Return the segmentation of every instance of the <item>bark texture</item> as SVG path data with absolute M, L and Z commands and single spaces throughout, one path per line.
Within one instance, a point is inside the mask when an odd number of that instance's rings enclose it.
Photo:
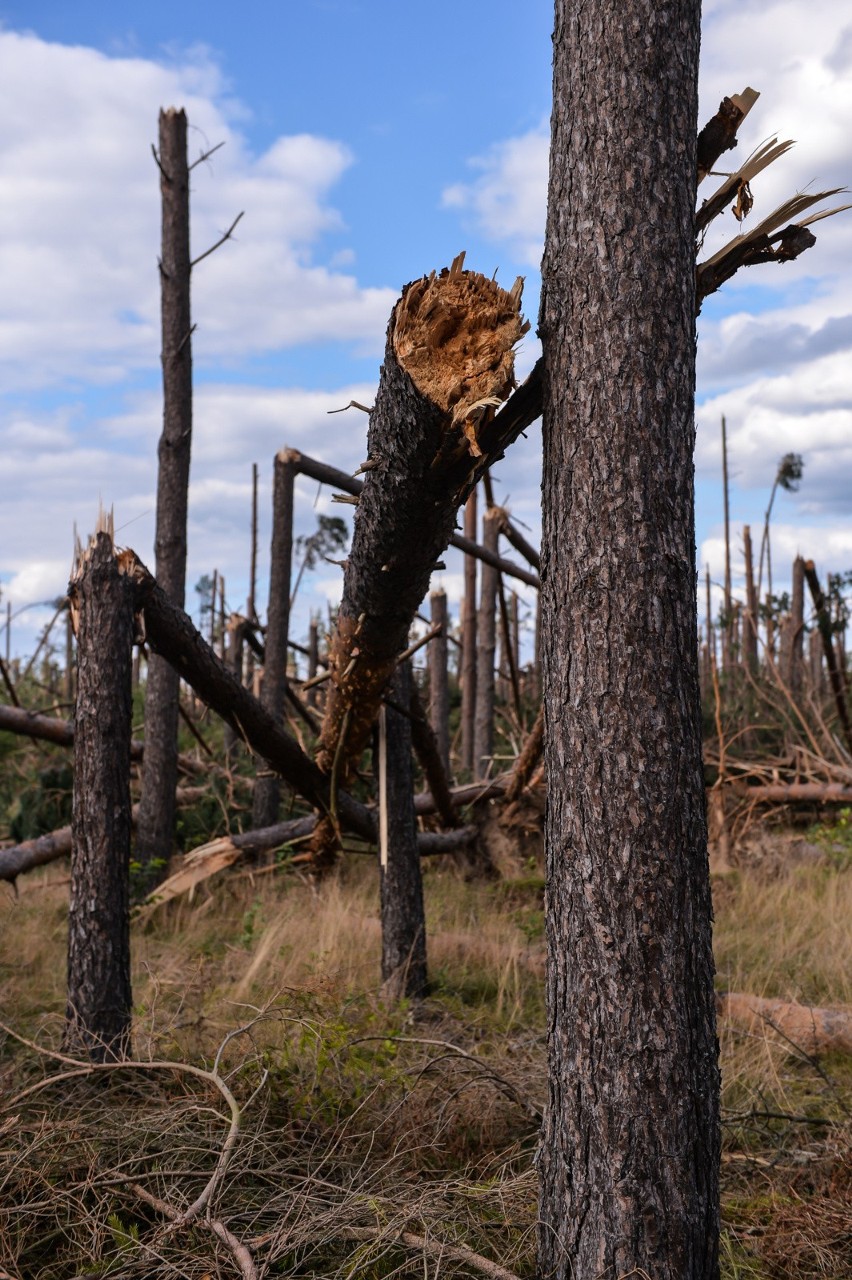
M 450 705 L 448 675 L 448 639 L 447 634 L 449 622 L 446 593 L 442 590 L 431 592 L 430 601 L 432 626 L 441 626 L 441 631 L 429 642 L 428 651 L 429 697 L 429 718 L 437 743 L 438 750 L 445 774 L 450 776 L 450 749 L 449 716 Z
M 466 555 L 464 562 L 464 590 L 461 625 L 461 760 L 463 769 L 473 775 L 474 759 L 477 660 L 477 572 L 476 559 Z M 477 495 L 475 488 L 467 499 L 464 515 L 464 536 L 475 543 L 478 532 Z
M 546 817 L 549 1099 L 542 1135 L 539 1275 L 569 1280 L 644 1274 L 659 1280 L 710 1280 L 718 1274 L 718 1091 L 710 901 L 698 692 L 693 491 L 695 304 L 693 225 L 696 172 L 696 93 L 700 9 L 697 0 L 582 3 L 556 0 L 551 166 L 541 317 L 545 367 L 544 438 L 543 634 L 548 802 Z
M 477 432 L 513 387 L 513 348 L 527 329 L 520 316 L 520 280 L 509 293 L 478 273 L 463 271 L 461 257 L 448 269 L 407 285 L 390 318 L 384 363 L 368 433 L 369 467 L 356 511 L 352 544 L 345 568 L 342 598 L 329 656 L 331 679 L 317 761 L 336 786 L 345 783 L 368 741 L 383 693 L 394 671 L 398 655 L 406 646 L 410 624 L 427 591 L 436 560 L 451 541 L 457 512 L 482 462 Z M 331 823 L 319 827 L 314 848 L 319 869 L 331 860 L 335 841 Z
M 480 600 L 477 622 L 476 661 L 476 684 L 473 773 L 477 780 L 488 775 L 493 753 L 494 731 L 496 624 L 496 610 L 499 570 L 487 564 L 481 569 Z M 499 529 L 502 512 L 495 507 L 486 511 L 483 522 L 483 546 L 496 553 L 499 539 Z
M 385 726 L 385 801 L 387 817 L 387 849 L 380 852 L 382 951 L 381 969 L 383 992 L 392 999 L 421 997 L 426 993 L 427 976 L 425 919 L 420 862 L 413 797 L 413 778 L 410 723 L 404 715 L 387 706 L 383 711 Z M 400 706 L 407 707 L 411 696 L 412 678 L 410 662 L 399 664 L 391 682 L 390 695 Z
M 162 222 L 160 274 L 161 288 L 162 364 L 164 403 L 163 428 L 158 447 L 158 481 L 155 552 L 157 580 L 171 602 L 184 607 L 187 548 L 187 520 L 192 421 L 192 367 L 190 297 L 189 178 L 187 159 L 187 122 L 185 112 L 171 108 L 159 114 L 159 160 L 161 180 Z M 145 750 L 140 814 L 135 849 L 137 861 L 149 869 L 146 878 L 150 885 L 160 878 L 171 854 L 174 835 L 179 689 L 179 677 L 169 663 L 152 654 L 148 666 L 145 708 Z
M 129 921 L 129 865 L 131 832 L 130 767 L 132 705 L 133 585 L 116 561 L 110 534 L 98 532 L 85 555 L 70 591 L 78 618 L 78 686 L 75 717 L 71 879 L 68 942 L 68 982 L 65 1044 L 97 1061 L 123 1056 L 129 1046 L 132 1008 Z
M 286 692 L 293 535 L 293 512 L 295 469 L 293 455 L 286 449 L 275 457 L 273 487 L 273 521 L 271 543 L 269 600 L 261 693 L 261 703 L 278 721 L 283 718 Z M 271 826 L 277 821 L 280 795 L 280 780 L 276 774 L 258 775 L 253 797 L 252 824 L 258 828 Z

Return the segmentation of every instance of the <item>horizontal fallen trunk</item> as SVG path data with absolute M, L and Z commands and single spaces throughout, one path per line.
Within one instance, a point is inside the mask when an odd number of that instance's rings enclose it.
M 21 874 L 70 855 L 72 846 L 72 828 L 68 826 L 0 850 L 0 880 L 12 882 Z M 178 788 L 176 797 L 178 806 L 194 804 L 209 794 L 206 788 Z M 138 810 L 138 804 L 132 807 L 132 820 L 136 821 Z
M 839 783 L 819 783 L 765 784 L 752 786 L 742 782 L 733 782 L 730 787 L 737 795 L 761 803 L 781 803 L 785 804 L 806 803 L 829 804 L 852 804 L 852 788 Z
M 156 888 L 146 899 L 144 907 L 162 905 L 189 891 L 237 863 L 242 857 L 270 852 L 292 841 L 312 835 L 318 820 L 314 814 L 301 818 L 233 836 L 223 836 L 198 847 L 186 855 L 180 869 Z M 474 842 L 480 832 L 476 826 L 469 826 L 444 832 L 425 832 L 417 834 L 417 848 L 421 857 L 453 852 Z M 375 848 L 366 844 L 363 849 L 353 851 L 375 856 Z M 309 861 L 310 853 L 293 857 L 294 863 Z
M 852 1053 L 852 1009 L 817 1008 L 791 1002 L 737 993 L 724 993 L 717 996 L 717 1012 L 751 1034 L 765 1036 L 767 1032 L 774 1032 L 784 1041 L 808 1055 L 830 1052 Z
M 71 748 L 74 741 L 74 722 L 29 711 L 24 708 L 0 705 L 0 732 L 5 731 Z M 229 776 L 228 771 L 206 761 L 201 761 L 182 753 L 178 758 L 179 770 L 186 773 L 214 772 Z M 131 740 L 131 760 L 138 761 L 142 759 L 145 745 L 141 740 Z M 248 779 L 246 783 L 250 785 L 254 780 Z

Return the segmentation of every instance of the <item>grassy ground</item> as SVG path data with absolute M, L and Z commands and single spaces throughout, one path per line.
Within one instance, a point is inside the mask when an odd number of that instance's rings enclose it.
M 531 868 L 502 881 L 467 883 L 454 870 L 428 865 L 426 879 L 432 995 L 421 1007 L 384 1007 L 376 996 L 379 955 L 376 876 L 360 858 L 318 892 L 288 872 L 222 877 L 187 900 L 160 909 L 134 928 L 135 1054 L 211 1069 L 222 1045 L 216 1078 L 160 1069 L 41 1084 L 46 1075 L 68 1069 L 7 1036 L 0 1052 L 3 1094 L 14 1102 L 0 1117 L 0 1268 L 17 1277 L 298 1275 L 355 1276 L 483 1274 L 466 1249 L 522 1276 L 534 1275 L 536 1114 L 545 1097 L 541 880 Z M 724 1130 L 723 1276 L 775 1280 L 852 1277 L 852 1061 L 838 1057 L 813 1060 L 771 1034 L 752 1036 L 722 1026 Z M 715 884 L 719 988 L 825 1004 L 852 1004 L 852 872 L 837 851 L 791 840 L 766 840 Z M 46 1049 L 59 1046 L 64 1001 L 66 896 L 62 869 L 54 866 L 23 880 L 19 899 L 4 892 L 0 930 L 0 1005 L 5 1023 Z M 220 1083 L 233 1092 L 241 1126 L 226 1169 L 218 1164 L 232 1114 Z M 213 1177 L 212 1199 L 190 1223 L 168 1222 L 198 1198 Z

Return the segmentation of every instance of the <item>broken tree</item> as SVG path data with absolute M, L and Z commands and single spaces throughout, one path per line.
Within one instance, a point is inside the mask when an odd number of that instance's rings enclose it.
M 331 678 L 318 755 L 319 767 L 331 777 L 333 807 L 335 789 L 347 782 L 369 738 L 382 696 L 407 641 L 412 618 L 426 593 L 436 560 L 449 544 L 458 511 L 487 460 L 478 434 L 514 386 L 514 348 L 528 327 L 520 317 L 521 280 L 508 292 L 481 274 L 463 270 L 463 254 L 448 269 L 407 285 L 390 318 L 385 359 L 369 428 L 366 479 L 358 502 L 351 550 L 345 567 L 343 595 L 329 657 Z M 336 838 L 333 817 L 319 825 L 314 848 L 318 867 L 332 858 Z

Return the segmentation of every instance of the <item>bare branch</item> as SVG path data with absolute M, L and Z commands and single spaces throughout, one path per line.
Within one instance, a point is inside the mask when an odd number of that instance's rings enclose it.
M 244 215 L 244 211 L 241 211 L 234 220 L 232 224 L 219 240 L 198 257 L 191 261 L 190 266 L 191 269 L 213 253 L 227 241 L 233 237 L 233 233 L 236 227 Z

